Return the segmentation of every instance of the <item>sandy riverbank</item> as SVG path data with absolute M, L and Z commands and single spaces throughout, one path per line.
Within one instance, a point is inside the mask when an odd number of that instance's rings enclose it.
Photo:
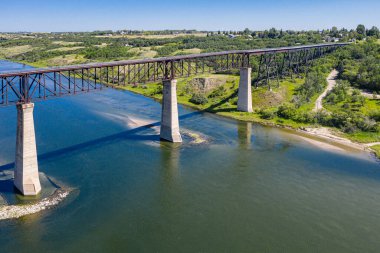
M 0 220 L 13 219 L 22 217 L 28 215 L 34 214 L 50 208 L 57 205 L 61 202 L 69 195 L 69 191 L 61 189 L 58 189 L 53 195 L 44 199 L 33 204 L 19 205 L 7 205 L 0 207 Z
M 341 145 L 353 149 L 361 150 L 366 151 L 371 153 L 375 153 L 374 152 L 371 148 L 371 146 L 380 145 L 380 142 L 368 143 L 357 143 L 350 140 L 349 139 L 338 136 L 332 132 L 329 128 L 324 127 L 321 127 L 317 128 L 310 128 L 298 129 L 297 132 L 308 135 L 317 137 L 327 141 Z M 324 145 L 327 149 L 334 150 L 338 147 L 330 147 L 333 146 L 327 143 L 318 142 L 319 147 L 324 147 Z
M 101 115 L 107 118 L 121 123 L 126 126 L 132 130 L 140 128 L 144 128 L 153 130 L 154 134 L 158 136 L 160 135 L 160 122 L 155 121 L 141 118 L 127 114 L 104 113 L 101 113 Z M 180 128 L 180 133 L 189 140 L 188 144 L 204 144 L 208 142 L 209 137 L 201 133 L 191 130 L 183 128 Z M 157 143 L 151 140 L 152 145 Z M 145 133 L 141 133 L 142 135 Z
M 22 196 L 15 190 L 13 185 L 14 175 L 14 170 L 7 170 L 0 172 L 0 182 L 2 190 L 0 193 L 0 221 L 3 220 L 19 218 L 25 216 L 38 213 L 51 208 L 57 205 L 67 198 L 72 190 L 68 187 L 63 186 L 63 184 L 57 182 L 43 173 L 42 171 L 39 174 L 42 190 L 37 196 Z

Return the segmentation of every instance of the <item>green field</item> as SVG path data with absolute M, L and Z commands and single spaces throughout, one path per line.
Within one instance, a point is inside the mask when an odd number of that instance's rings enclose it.
M 378 158 L 380 158 L 380 145 L 374 145 L 376 146 L 372 146 L 371 148 L 375 153 Z

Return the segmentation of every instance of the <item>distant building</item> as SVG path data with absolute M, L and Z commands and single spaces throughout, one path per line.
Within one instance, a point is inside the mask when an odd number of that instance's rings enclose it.
M 327 36 L 325 38 L 325 42 L 338 42 L 341 40 L 339 38 Z

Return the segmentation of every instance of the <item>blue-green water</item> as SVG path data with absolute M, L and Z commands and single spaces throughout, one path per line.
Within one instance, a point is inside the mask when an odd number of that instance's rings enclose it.
M 197 132 L 206 137 L 209 143 L 198 145 L 190 144 L 187 137 L 182 145 L 159 142 L 157 132 L 150 128 L 137 128 L 126 124 L 128 117 L 159 122 L 161 110 L 160 104 L 150 99 L 127 92 L 112 90 L 105 90 L 98 93 L 63 98 L 35 103 L 35 119 L 40 171 L 76 189 L 68 200 L 55 208 L 26 218 L 0 222 L 0 252 L 244 252 L 378 252 L 380 248 L 380 165 L 366 153 L 350 151 L 342 152 L 329 152 L 283 130 L 237 122 L 180 107 L 180 128 Z M 14 107 L 0 108 L 0 170 L 9 169 L 14 160 L 15 148 L 16 112 Z

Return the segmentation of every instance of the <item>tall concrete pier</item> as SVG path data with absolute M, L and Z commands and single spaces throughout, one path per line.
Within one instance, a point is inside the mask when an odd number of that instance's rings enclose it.
M 160 138 L 171 142 L 178 143 L 182 142 L 182 139 L 179 130 L 178 106 L 177 101 L 176 88 L 177 84 L 177 80 L 163 80 L 163 93 L 162 110 L 162 114 L 160 134 Z
M 36 145 L 34 123 L 33 112 L 34 106 L 33 102 L 28 104 L 17 104 L 17 129 L 16 150 L 15 173 L 15 178 L 14 183 L 16 188 L 24 195 L 37 195 L 41 191 L 41 187 L 39 177 Z
M 251 82 L 251 68 L 241 68 L 240 73 L 240 77 L 238 93 L 238 101 L 237 110 L 239 111 L 248 112 L 252 112 L 252 103 Z

